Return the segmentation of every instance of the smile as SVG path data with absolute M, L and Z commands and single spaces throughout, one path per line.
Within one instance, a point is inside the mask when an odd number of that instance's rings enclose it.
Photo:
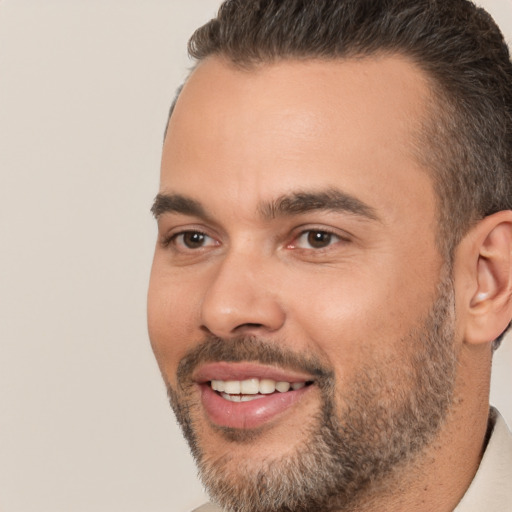
M 253 378 L 240 381 L 229 380 L 231 381 L 215 380 L 210 381 L 211 388 L 215 391 L 219 392 L 224 399 L 235 402 L 244 402 L 262 398 L 275 392 L 282 393 L 288 392 L 290 389 L 295 390 L 299 390 L 306 386 L 306 382 L 291 382 L 281 381 L 277 382 L 271 379 L 264 379 Z
M 276 418 L 302 399 L 312 386 L 312 379 L 293 374 L 286 376 L 287 371 L 246 363 L 217 363 L 208 365 L 200 369 L 195 379 L 201 390 L 201 402 L 208 418 L 212 423 L 218 426 L 242 429 L 255 429 Z

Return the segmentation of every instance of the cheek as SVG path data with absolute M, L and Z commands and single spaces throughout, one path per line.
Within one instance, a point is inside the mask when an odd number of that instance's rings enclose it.
M 383 265 L 379 271 L 376 267 L 352 268 L 329 275 L 316 275 L 314 280 L 296 278 L 294 287 L 290 294 L 293 300 L 290 310 L 292 323 L 306 335 L 311 348 L 321 352 L 339 372 L 340 376 L 353 374 L 367 362 L 369 357 L 385 360 L 390 360 L 401 357 L 403 340 L 415 326 L 420 325 L 432 302 L 435 291 L 435 279 L 431 279 L 429 283 L 422 283 L 416 280 L 399 266 Z M 297 298 L 308 297 L 307 301 Z
M 160 266 L 154 264 L 152 269 L 148 293 L 148 328 L 151 345 L 161 371 L 169 379 L 173 380 L 178 363 L 190 347 L 191 340 L 195 335 L 199 340 L 195 311 L 197 311 L 197 298 L 194 292 L 198 287 L 191 287 L 179 282 L 172 276 L 161 270 Z

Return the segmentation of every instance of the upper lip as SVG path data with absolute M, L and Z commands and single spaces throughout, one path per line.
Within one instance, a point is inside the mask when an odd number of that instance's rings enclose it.
M 193 373 L 192 377 L 195 382 L 201 384 L 214 380 L 229 380 L 240 381 L 253 378 L 266 379 L 270 379 L 279 382 L 287 382 L 291 383 L 298 382 L 308 382 L 313 380 L 312 376 L 308 374 L 282 368 L 268 366 L 256 363 L 243 362 L 239 363 L 229 362 L 216 362 L 203 364 Z

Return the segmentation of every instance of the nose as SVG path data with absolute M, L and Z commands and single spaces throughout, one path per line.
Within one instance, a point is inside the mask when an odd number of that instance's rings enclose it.
M 266 334 L 277 331 L 285 324 L 285 311 L 280 303 L 276 280 L 265 265 L 256 263 L 255 258 L 233 255 L 224 259 L 216 269 L 203 298 L 201 309 L 201 317 L 202 327 L 217 337 L 225 338 L 245 334 Z

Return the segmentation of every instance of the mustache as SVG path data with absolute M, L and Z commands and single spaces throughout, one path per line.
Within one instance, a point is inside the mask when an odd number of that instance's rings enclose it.
M 334 371 L 328 364 L 312 353 L 297 353 L 275 340 L 271 341 L 255 336 L 240 336 L 226 339 L 213 336 L 209 336 L 187 352 L 178 364 L 177 375 L 178 383 L 182 386 L 191 383 L 193 373 L 201 364 L 216 362 L 250 362 L 279 367 L 300 372 L 305 372 L 313 376 L 318 383 L 332 381 L 334 377 Z

